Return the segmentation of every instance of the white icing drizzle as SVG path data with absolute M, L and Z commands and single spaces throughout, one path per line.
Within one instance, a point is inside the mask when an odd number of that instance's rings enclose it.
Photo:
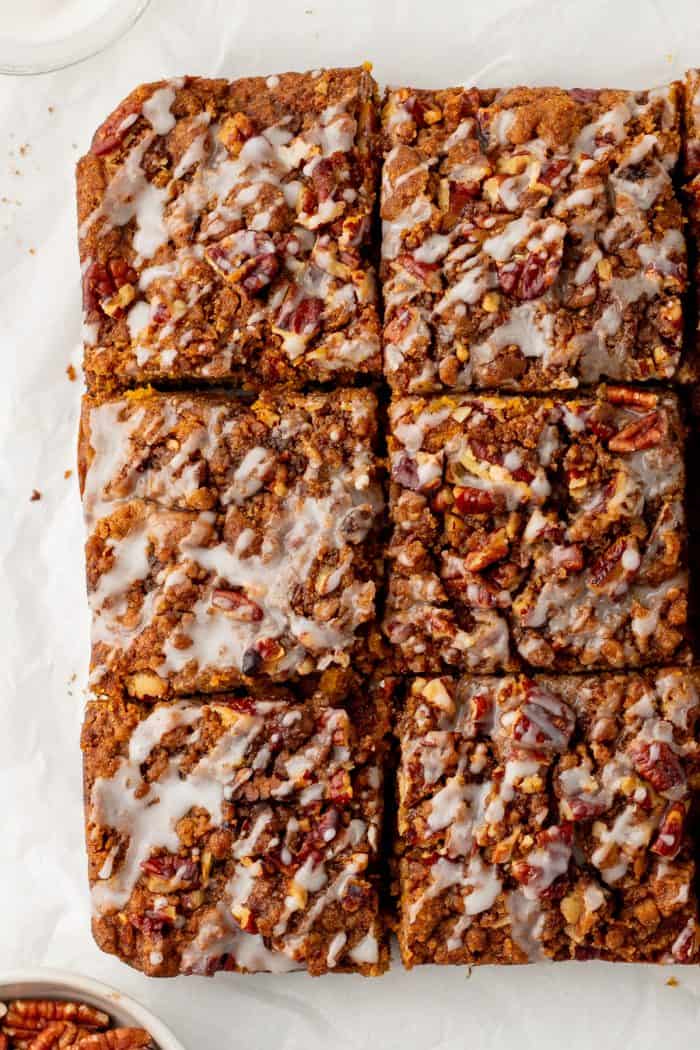
M 242 930 L 221 901 L 208 920 L 201 923 L 193 941 L 185 947 L 181 960 L 181 970 L 186 973 L 207 974 L 211 963 L 225 956 L 231 956 L 241 970 L 252 972 L 284 973 L 303 968 L 303 963 L 280 952 L 269 949 L 260 934 L 251 934 Z
M 374 931 L 370 931 L 347 952 L 352 961 L 360 965 L 372 965 L 377 963 L 379 956 L 379 947 L 377 935 Z
M 175 125 L 176 121 L 171 111 L 171 106 L 175 98 L 176 93 L 173 84 L 157 90 L 143 103 L 142 112 L 153 128 L 156 134 L 165 136 Z
M 547 960 L 542 945 L 542 936 L 545 924 L 545 916 L 537 899 L 527 896 L 521 888 L 507 894 L 506 899 L 507 908 L 511 923 L 511 934 L 514 942 L 525 955 L 529 962 L 541 962 Z
M 110 870 L 106 878 L 100 877 L 92 889 L 93 908 L 100 914 L 122 907 L 126 904 L 141 873 L 141 864 L 160 846 L 175 855 L 180 845 L 175 825 L 195 806 L 207 809 L 214 820 L 221 823 L 221 807 L 224 800 L 223 785 L 195 768 L 187 777 L 181 778 L 177 760 L 170 763 L 164 776 L 139 798 L 134 794 L 142 784 L 140 767 L 165 733 L 181 726 L 191 727 L 201 718 L 201 708 L 184 702 L 175 702 L 167 707 L 159 707 L 136 727 L 130 740 L 128 753 L 110 779 L 98 778 L 92 786 L 88 816 L 93 825 L 113 829 L 123 841 L 128 843 L 124 857 L 116 872 Z
M 474 854 L 468 862 L 452 861 L 445 857 L 440 857 L 431 865 L 428 885 L 411 903 L 407 912 L 407 918 L 409 925 L 415 923 L 426 903 L 454 887 L 458 887 L 462 898 L 465 916 L 472 916 L 486 911 L 492 907 L 501 891 L 502 883 L 497 873 L 497 868 L 486 863 L 479 854 Z

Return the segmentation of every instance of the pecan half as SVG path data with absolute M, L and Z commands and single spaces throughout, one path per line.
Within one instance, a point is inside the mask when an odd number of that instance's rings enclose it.
M 570 89 L 568 93 L 571 98 L 578 102 L 588 103 L 597 101 L 600 93 L 598 89 L 587 89 L 576 88 L 574 89 Z
M 556 696 L 530 681 L 527 686 L 527 696 L 525 701 L 516 713 L 516 718 L 510 729 L 513 737 L 521 747 L 528 749 L 565 752 L 575 726 L 575 717 L 571 708 Z
M 573 835 L 572 825 L 567 823 L 558 826 L 554 825 L 537 834 L 537 847 L 529 852 L 524 859 L 516 860 L 511 867 L 513 876 L 524 888 L 525 895 L 531 900 L 546 894 L 554 882 L 567 871 L 572 851 Z
M 90 152 L 96 156 L 102 156 L 116 149 L 121 143 L 129 129 L 137 119 L 141 112 L 141 103 L 135 99 L 124 102 L 110 115 L 96 131 L 91 144 Z
M 250 296 L 256 295 L 273 281 L 279 270 L 279 261 L 276 255 L 273 242 L 264 234 L 257 232 L 242 236 L 238 232 L 210 246 L 205 253 L 205 259 L 227 283 L 239 285 Z
M 673 956 L 676 961 L 685 963 L 690 962 L 694 956 L 697 949 L 695 932 L 696 926 L 694 920 L 690 919 L 675 941 L 672 947 L 672 952 Z
M 77 1045 L 79 1050 L 150 1050 L 153 1046 L 149 1033 L 142 1029 L 125 1027 L 97 1033 L 84 1037 Z
M 516 260 L 497 266 L 499 285 L 505 293 L 525 301 L 540 297 L 546 289 L 552 285 L 560 267 L 548 263 L 547 258 L 535 253 L 531 253 L 523 260 Z
M 107 1014 L 86 1004 L 69 1001 L 43 1000 L 15 1000 L 10 1003 L 3 1024 L 7 1027 L 22 1028 L 37 1031 L 42 1029 L 49 1023 L 55 1021 L 69 1021 L 90 1029 L 98 1029 L 108 1026 L 110 1018 Z
M 441 288 L 441 283 L 439 275 L 439 264 L 423 262 L 416 260 L 411 254 L 403 254 L 398 258 L 398 263 L 418 280 L 422 282 L 431 290 L 435 290 Z
M 590 567 L 589 584 L 595 590 L 603 589 L 615 579 L 620 578 L 620 582 L 628 576 L 633 576 L 639 564 L 639 558 L 635 540 L 623 536 L 614 541 L 607 549 L 602 552 Z M 625 568 L 623 559 L 627 551 L 631 552 L 628 561 L 629 569 Z
M 197 875 L 199 868 L 194 861 L 170 854 L 165 854 L 158 856 L 152 857 L 142 862 L 141 867 L 144 872 L 167 879 L 172 879 L 177 875 L 179 881 L 189 881 Z
M 137 280 L 137 274 L 122 257 L 112 257 L 105 266 L 96 261 L 92 262 L 84 274 L 82 283 L 84 308 L 88 315 L 94 315 L 95 311 L 100 311 L 112 317 L 122 317 L 125 309 L 136 295 L 134 286 Z
M 86 1030 L 78 1027 L 70 1022 L 57 1021 L 51 1023 L 45 1028 L 29 1043 L 28 1050 L 63 1050 L 77 1045 L 82 1036 L 86 1035 Z
M 580 572 L 584 568 L 585 562 L 583 551 L 581 546 L 575 545 L 562 546 L 557 549 L 554 563 L 556 568 L 561 570 L 567 575 Z
M 323 300 L 314 297 L 302 299 L 294 309 L 284 317 L 280 317 L 279 324 L 281 328 L 311 338 L 320 330 L 323 310 Z
M 311 179 L 318 201 L 322 202 L 332 198 L 339 186 L 346 182 L 348 167 L 345 155 L 340 152 L 321 159 L 315 165 L 311 175 Z
M 269 285 L 279 271 L 279 263 L 275 254 L 267 253 L 252 260 L 245 277 L 241 281 L 242 287 L 251 295 L 255 295 Z
M 609 440 L 608 445 L 609 451 L 627 453 L 649 448 L 655 446 L 663 439 L 665 432 L 665 417 L 658 411 L 653 411 L 640 419 L 632 421 L 620 430 Z
M 199 881 L 199 865 L 192 860 L 168 854 L 149 858 L 141 864 L 141 868 L 148 877 L 147 884 L 151 891 L 159 894 L 171 892 L 175 889 L 188 888 L 197 888 Z M 153 913 L 153 918 L 161 920 L 161 925 L 174 921 L 176 915 L 170 916 L 157 913 Z
M 561 803 L 561 808 L 563 815 L 573 822 L 587 821 L 605 812 L 607 808 L 607 803 L 604 797 L 595 795 L 588 797 L 579 794 L 578 796 L 566 796 Z
M 649 410 L 654 409 L 658 401 L 658 395 L 651 391 L 642 391 L 634 388 L 619 386 L 608 386 L 606 390 L 606 400 L 612 404 L 621 405 L 629 405 Z
M 459 221 L 469 203 L 479 196 L 481 188 L 480 182 L 476 179 L 468 182 L 459 182 L 447 179 L 446 190 L 443 195 L 446 199 L 446 223 L 451 227 Z M 483 170 L 485 175 L 490 171 L 490 167 L 486 161 Z
M 496 267 L 500 287 L 507 294 L 526 301 L 539 297 L 555 282 L 562 265 L 564 240 L 566 230 L 564 226 L 556 221 L 545 220 L 533 224 L 522 247 L 516 249 L 511 258 L 498 260 Z
M 651 742 L 635 742 L 630 749 L 633 764 L 640 776 L 649 781 L 658 792 L 667 792 L 685 784 L 685 775 L 679 759 L 673 750 L 664 742 L 655 740 Z

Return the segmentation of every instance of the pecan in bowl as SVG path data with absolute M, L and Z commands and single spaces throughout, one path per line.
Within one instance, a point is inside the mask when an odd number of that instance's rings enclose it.
M 138 1050 L 183 1050 L 181 1045 L 164 1025 L 144 1008 L 120 993 L 88 978 L 43 969 L 0 974 L 0 1050 Z

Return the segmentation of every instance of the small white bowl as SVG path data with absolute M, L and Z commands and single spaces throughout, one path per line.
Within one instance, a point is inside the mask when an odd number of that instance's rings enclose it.
M 70 66 L 102 51 L 118 39 L 136 23 L 149 4 L 150 0 L 104 0 L 101 9 L 85 22 L 69 31 L 67 26 L 55 22 L 43 23 L 47 34 L 36 39 L 23 35 L 22 30 L 5 28 L 0 11 L 0 73 L 12 75 L 31 75 L 44 73 Z M 0 5 L 21 3 L 21 0 L 0 0 Z
M 0 972 L 0 1001 L 4 1002 L 18 998 L 39 998 L 81 1001 L 108 1013 L 119 1026 L 138 1027 L 148 1031 L 159 1050 L 184 1050 L 181 1044 L 164 1024 L 145 1008 L 127 996 L 99 982 L 87 977 L 52 969 L 34 969 Z

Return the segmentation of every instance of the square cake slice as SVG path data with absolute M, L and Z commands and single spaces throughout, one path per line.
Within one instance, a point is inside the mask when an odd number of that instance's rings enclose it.
M 695 851 L 685 821 L 700 780 L 700 754 L 697 741 L 699 671 L 674 668 L 654 672 L 590 676 L 421 678 L 412 681 L 399 723 L 400 746 L 398 839 L 399 939 L 405 966 L 423 963 L 520 963 L 530 961 L 598 958 L 613 961 L 692 962 L 698 959 L 698 915 L 695 891 Z
M 462 395 L 430 398 L 411 397 L 394 402 L 390 412 L 391 508 L 393 538 L 388 550 L 389 584 L 384 630 L 393 646 L 397 670 L 424 673 L 456 668 L 481 674 L 527 666 L 559 672 L 649 665 L 687 659 L 687 545 L 684 502 L 684 431 L 675 394 L 611 386 L 580 400 Z
M 148 381 L 226 381 L 254 390 L 284 385 L 296 388 L 310 381 L 351 380 L 358 374 L 382 371 L 375 282 L 368 251 L 377 167 L 376 85 L 366 69 L 358 67 L 228 81 L 186 77 L 136 88 L 100 126 L 77 171 L 79 235 L 85 321 L 85 368 L 91 390 L 117 389 Z
M 92 701 L 88 706 L 83 732 L 87 840 L 95 938 L 101 948 L 149 975 L 210 974 L 220 969 L 281 972 L 303 968 L 315 975 L 334 970 L 377 974 L 387 967 L 388 951 L 379 915 L 376 852 L 381 831 L 384 740 L 388 726 L 386 691 L 381 683 L 365 693 L 356 682 L 345 700 L 336 682 L 323 682 L 312 697 L 276 690 L 144 705 L 130 701 Z
M 376 433 L 376 398 L 366 390 L 339 390 L 331 394 L 264 396 L 251 405 L 227 397 L 139 391 L 108 401 L 84 400 L 79 457 L 88 535 L 86 550 L 88 589 L 93 618 L 91 687 L 98 693 L 125 691 L 138 699 L 224 690 L 252 675 L 289 679 L 334 665 L 348 666 L 373 628 L 377 579 L 382 575 L 378 543 L 382 522 L 383 496 L 373 449 Z
M 695 349 L 682 355 L 683 314 L 681 298 L 688 281 L 681 206 L 672 181 L 680 150 L 681 85 L 675 84 L 641 92 L 520 87 L 498 92 L 463 88 L 435 91 L 402 88 L 386 93 L 382 118 L 384 160 L 381 196 L 383 228 L 381 277 L 385 302 L 385 375 L 396 393 L 495 388 L 534 391 L 569 389 L 607 379 L 626 381 L 694 379 L 698 370 Z

